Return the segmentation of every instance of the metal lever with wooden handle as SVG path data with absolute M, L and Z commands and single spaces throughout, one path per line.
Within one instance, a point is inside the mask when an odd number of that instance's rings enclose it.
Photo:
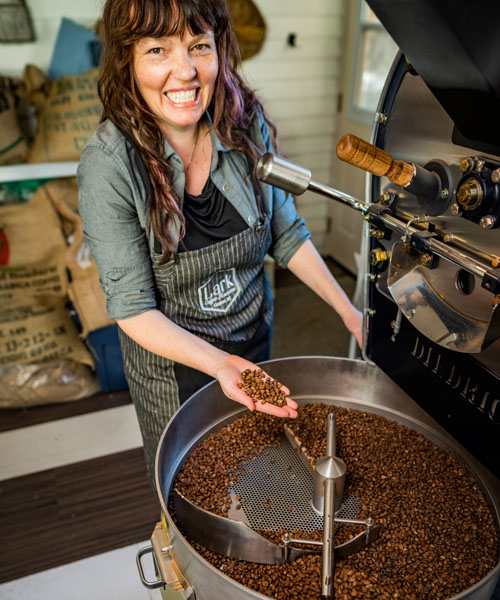
M 269 152 L 262 155 L 257 164 L 256 172 L 258 179 L 271 185 L 282 189 L 294 195 L 300 195 L 309 190 L 338 201 L 364 213 L 368 210 L 368 206 L 351 196 L 328 186 L 311 180 L 311 171 L 278 155 Z
M 436 172 L 428 170 L 415 164 L 395 159 L 387 152 L 352 134 L 345 134 L 338 143 L 336 153 L 338 158 L 347 163 L 362 169 L 374 175 L 387 177 L 390 181 L 417 196 L 424 198 L 428 201 L 432 201 L 440 196 L 443 185 L 439 176 Z

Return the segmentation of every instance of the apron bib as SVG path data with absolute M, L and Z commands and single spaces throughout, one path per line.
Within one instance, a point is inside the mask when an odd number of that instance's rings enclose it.
M 163 265 L 158 265 L 161 255 L 153 252 L 153 270 L 159 298 L 158 309 L 178 325 L 231 354 L 236 354 L 255 362 L 269 359 L 272 333 L 273 303 L 270 286 L 264 271 L 264 258 L 272 240 L 269 219 L 263 223 L 247 229 L 232 237 L 202 249 L 178 254 L 176 263 L 172 258 Z M 212 379 L 203 373 L 152 353 L 140 346 L 119 329 L 120 342 L 122 347 L 125 373 L 141 429 L 150 479 L 154 483 L 154 465 L 157 446 L 162 433 L 168 422 L 181 403 Z

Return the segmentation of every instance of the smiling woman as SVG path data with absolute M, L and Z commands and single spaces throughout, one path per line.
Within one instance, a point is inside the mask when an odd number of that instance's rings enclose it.
M 157 118 L 161 131 L 167 138 L 187 129 L 197 129 L 198 123 L 208 108 L 212 98 L 218 71 L 217 53 L 213 31 L 208 31 L 198 35 L 193 35 L 186 31 L 182 37 L 180 35 L 160 38 L 145 38 L 134 44 L 133 55 L 134 75 L 140 92 L 145 102 Z
M 104 42 L 98 87 L 104 108 L 102 122 L 82 153 L 78 173 L 80 212 L 106 295 L 108 315 L 118 321 L 126 377 L 139 419 L 151 480 L 158 440 L 174 411 L 194 392 L 215 377 L 227 396 L 249 408 L 282 417 L 295 417 L 297 405 L 289 396 L 290 390 L 281 386 L 287 402 L 281 407 L 251 398 L 240 386 L 241 372 L 270 357 L 274 303 L 263 263 L 267 252 L 283 267 L 287 266 L 339 312 L 349 330 L 360 336 L 361 316 L 349 301 L 310 242 L 304 221 L 298 217 L 291 195 L 257 181 L 255 167 L 261 153 L 275 151 L 275 130 L 260 102 L 238 75 L 240 56 L 225 0 L 107 0 L 103 14 Z

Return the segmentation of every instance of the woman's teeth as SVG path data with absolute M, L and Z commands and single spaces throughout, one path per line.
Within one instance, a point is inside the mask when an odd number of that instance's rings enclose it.
M 197 89 L 191 89 L 193 90 L 177 91 L 171 91 L 166 93 L 166 95 L 172 102 L 177 103 L 183 103 L 195 101 Z

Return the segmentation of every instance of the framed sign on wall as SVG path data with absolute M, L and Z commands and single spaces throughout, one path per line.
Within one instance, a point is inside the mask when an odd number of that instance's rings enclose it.
M 9 43 L 30 42 L 35 40 L 34 31 L 29 11 L 27 6 L 25 0 L 0 0 L 0 43 Z

